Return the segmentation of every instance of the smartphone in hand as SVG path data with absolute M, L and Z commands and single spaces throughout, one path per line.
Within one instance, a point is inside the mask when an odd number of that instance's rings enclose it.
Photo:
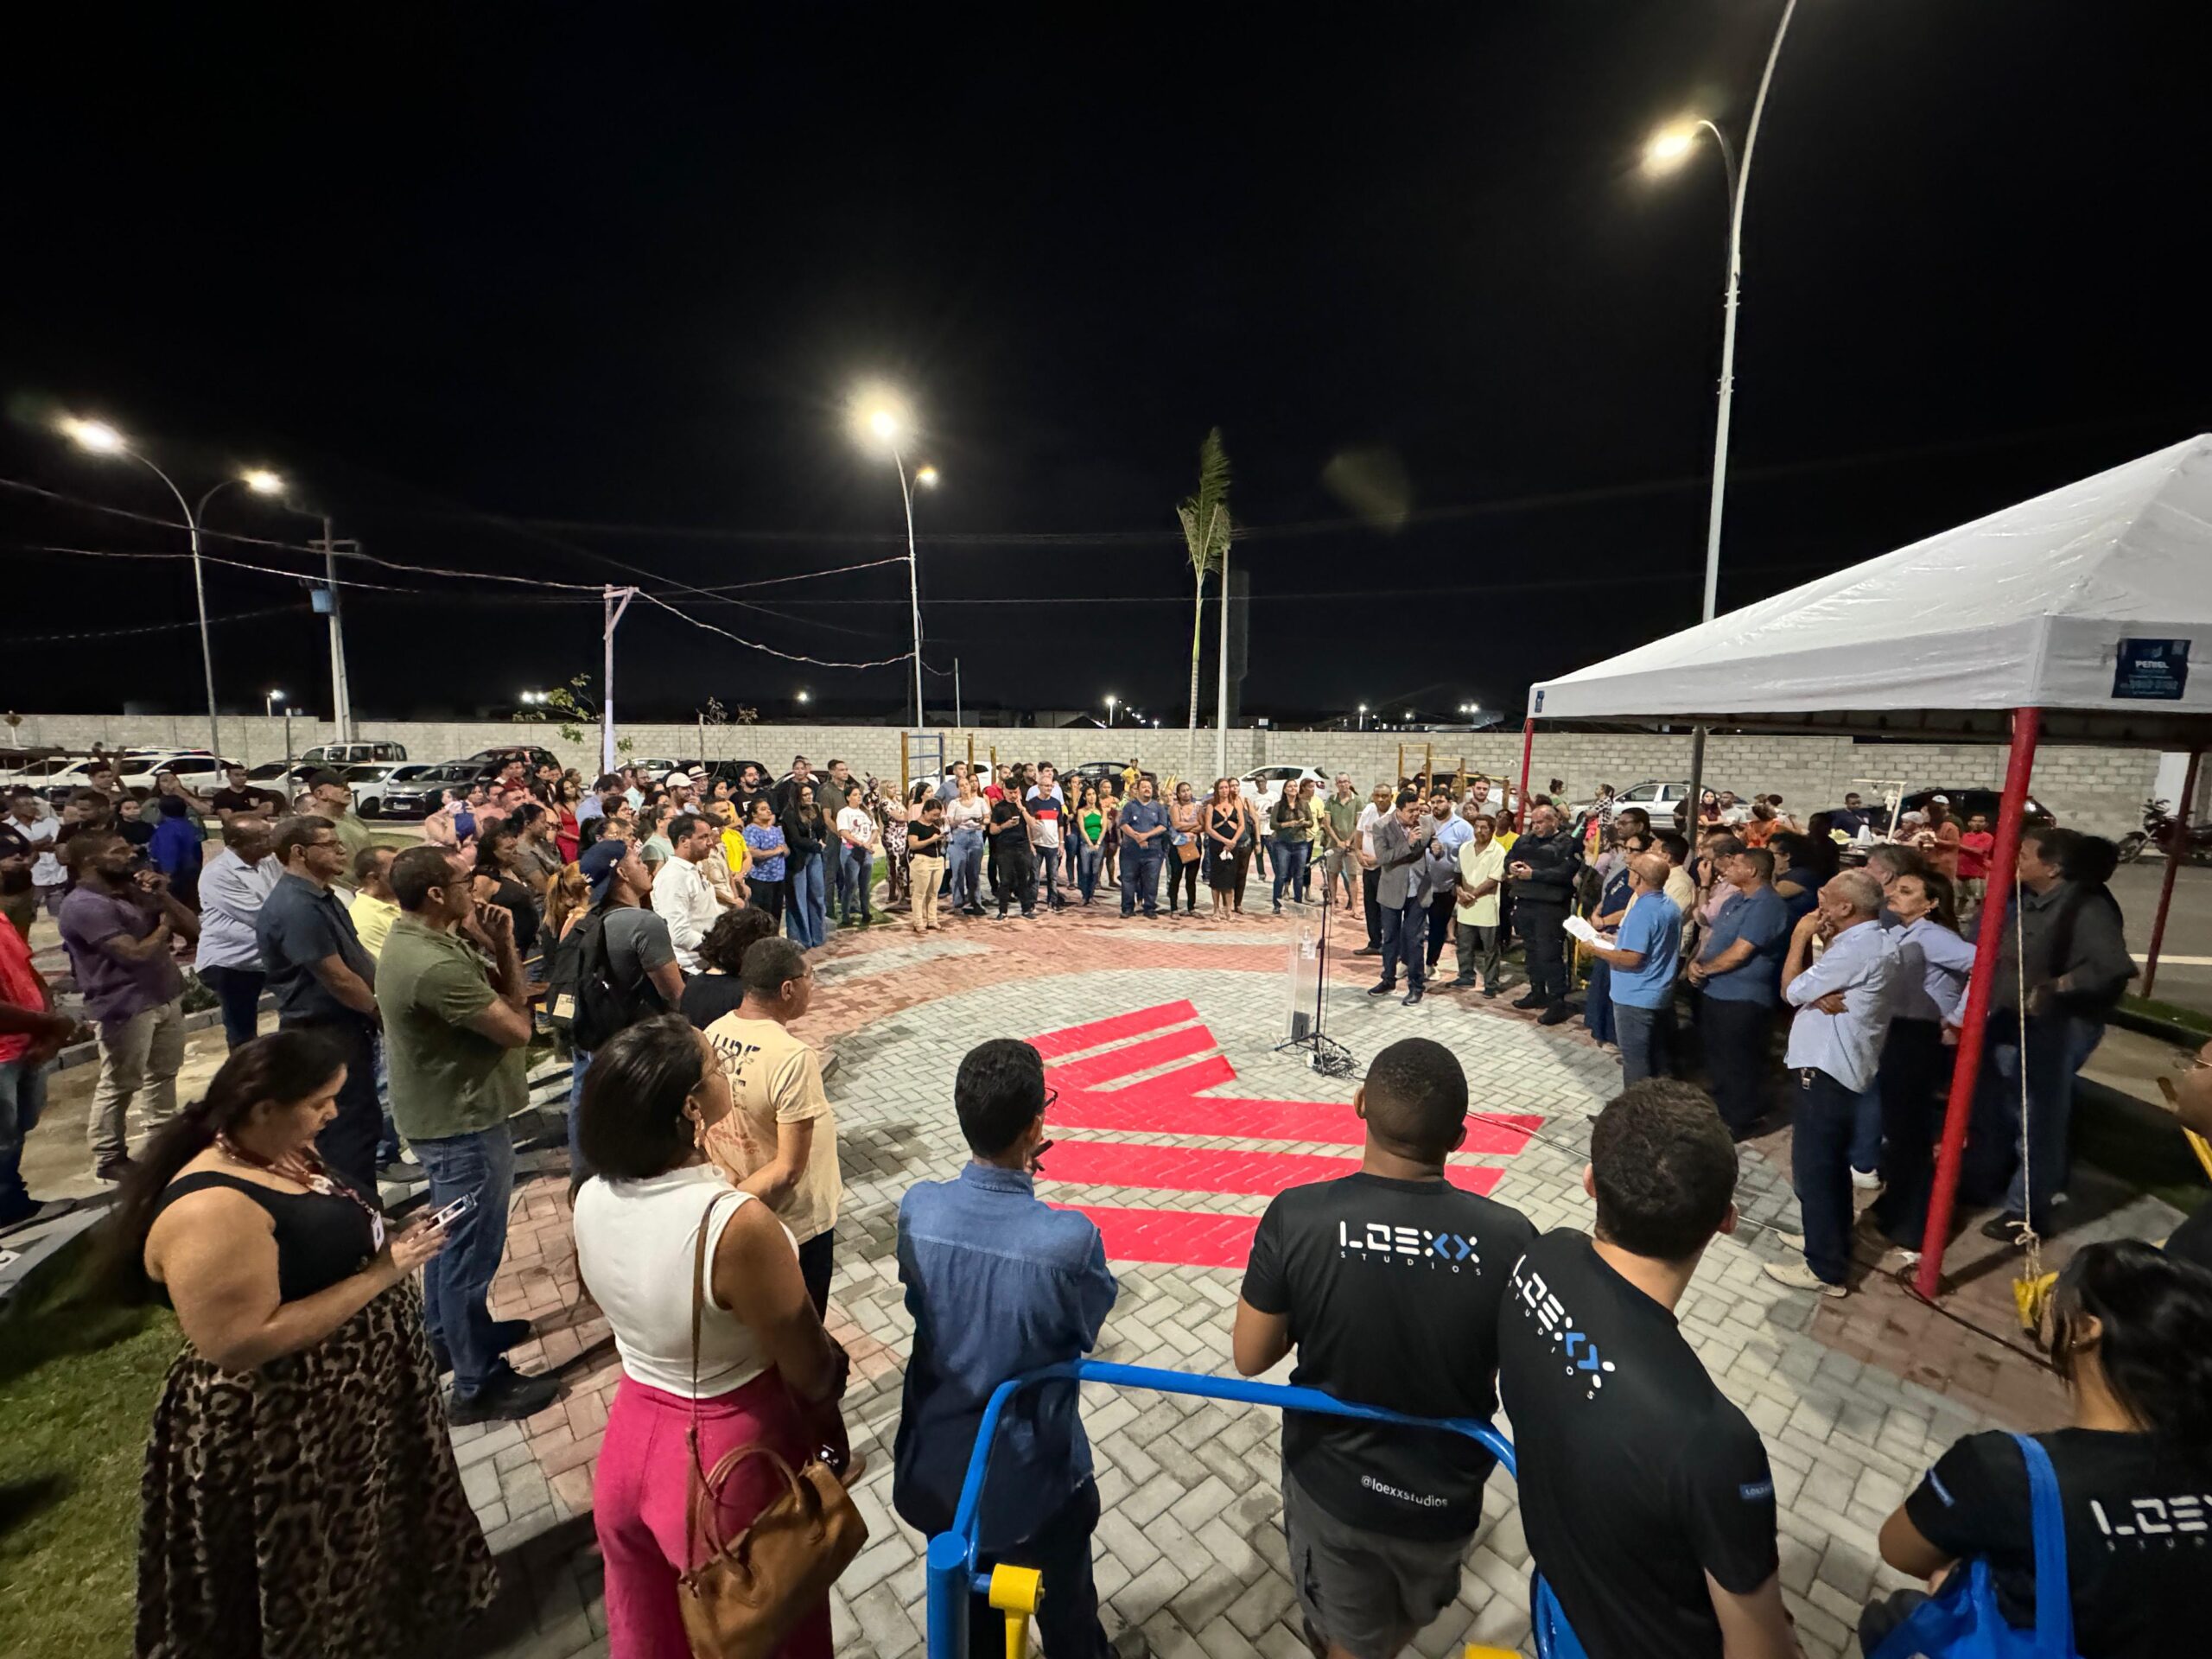
M 431 1215 L 429 1219 L 431 1225 L 441 1230 L 448 1229 L 455 1223 L 474 1211 L 479 1201 L 474 1192 L 464 1193 Z

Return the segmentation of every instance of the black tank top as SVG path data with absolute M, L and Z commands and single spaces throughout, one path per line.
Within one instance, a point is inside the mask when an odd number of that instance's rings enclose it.
M 358 1272 L 377 1251 L 370 1217 L 353 1199 L 342 1194 L 297 1193 L 281 1192 L 219 1172 L 201 1172 L 180 1178 L 164 1190 L 156 1213 L 156 1218 L 174 1201 L 190 1193 L 224 1187 L 246 1194 L 271 1217 L 278 1254 L 280 1300 L 287 1303 L 310 1296 Z M 164 1305 L 169 1300 L 165 1285 L 155 1287 Z M 345 1178 L 334 1171 L 331 1179 L 342 1182 Z

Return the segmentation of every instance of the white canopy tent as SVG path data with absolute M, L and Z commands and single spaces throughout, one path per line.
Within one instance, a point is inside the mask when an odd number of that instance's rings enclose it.
M 2184 748 L 2212 721 L 2212 435 L 2198 436 L 1531 689 L 1529 716 L 1542 721 L 1687 724 L 1904 735 L 2003 737 L 2014 709 L 2041 709 L 2045 737 Z M 2190 642 L 2198 672 L 2142 671 L 2120 661 L 2122 641 Z
M 1992 868 L 2012 868 L 2036 747 L 2040 737 L 2190 752 L 2183 801 L 2192 798 L 2200 752 L 2212 730 L 2212 434 L 2202 435 L 1532 689 L 1524 730 L 1523 801 L 1535 725 L 1676 726 L 2007 741 L 2012 744 Z M 2009 883 L 1992 881 L 1963 1017 L 1917 1287 L 1924 1297 L 1936 1293 L 1982 1048 L 1999 939 L 2012 897 Z M 2155 962 L 2177 861 L 2170 857 L 2151 950 Z

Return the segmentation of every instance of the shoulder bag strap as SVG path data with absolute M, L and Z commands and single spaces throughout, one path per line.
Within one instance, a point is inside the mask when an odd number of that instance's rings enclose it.
M 2036 1648 L 2040 1659 L 2072 1659 L 2075 1652 L 2062 1498 L 2055 1470 L 2045 1449 L 2031 1436 L 2014 1433 L 2027 1469 L 2031 1502 L 2031 1522 L 2036 1571 Z
M 702 1479 L 707 1475 L 701 1452 L 697 1389 L 700 1352 L 708 1281 L 709 1238 L 714 1234 L 713 1219 L 716 1210 L 725 1198 L 741 1196 L 734 1188 L 715 1192 L 702 1214 L 696 1246 L 691 1319 L 691 1359 L 690 1420 L 687 1433 L 694 1466 Z

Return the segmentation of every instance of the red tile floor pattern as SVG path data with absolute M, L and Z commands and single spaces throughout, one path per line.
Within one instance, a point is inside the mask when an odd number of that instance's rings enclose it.
M 1046 1084 L 1059 1093 L 1051 1115 L 1056 1126 L 1285 1141 L 1361 1144 L 1363 1129 L 1350 1104 L 1273 1100 L 1215 1100 L 1198 1091 L 1233 1083 L 1236 1072 L 1189 1001 L 1179 1001 L 1040 1034 L 1031 1040 L 1047 1057 Z M 1360 1159 L 1236 1147 L 1197 1147 L 1063 1140 L 1053 1147 L 1039 1173 L 1044 1197 L 1058 1183 L 1167 1192 L 1272 1196 L 1294 1185 L 1332 1179 L 1357 1173 Z M 1176 1211 L 1072 1205 L 1099 1224 L 1109 1260 L 1240 1268 L 1246 1261 L 1256 1219 Z M 1519 1152 L 1541 1119 L 1527 1116 L 1508 1125 L 1484 1124 L 1471 1151 Z M 1503 1174 L 1498 1166 L 1457 1164 L 1448 1177 L 1464 1189 L 1487 1195 Z

